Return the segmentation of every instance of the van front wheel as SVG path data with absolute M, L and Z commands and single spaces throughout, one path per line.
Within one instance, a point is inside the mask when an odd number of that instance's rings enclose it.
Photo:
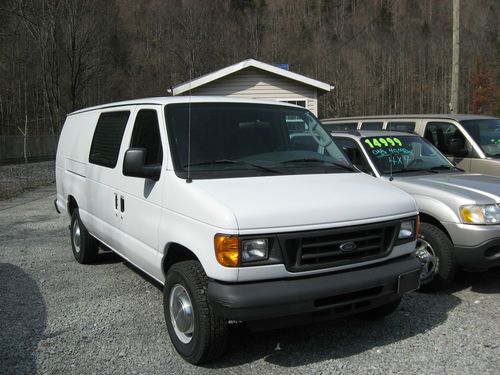
M 97 259 L 98 251 L 98 241 L 87 231 L 80 218 L 78 209 L 76 208 L 72 215 L 70 228 L 71 242 L 73 254 L 77 261 L 82 264 L 92 263 Z
M 200 263 L 196 261 L 186 261 L 175 264 L 171 267 L 167 274 L 164 290 L 164 310 L 166 323 L 170 338 L 177 352 L 187 361 L 194 364 L 206 363 L 215 359 L 223 354 L 227 342 L 228 330 L 228 324 L 226 320 L 216 316 L 209 303 L 207 294 L 208 286 L 208 279 Z
M 431 292 L 440 290 L 450 284 L 454 277 L 458 268 L 454 256 L 454 245 L 445 233 L 437 227 L 429 223 L 423 222 L 420 229 L 421 237 L 417 239 L 416 256 L 422 262 L 421 285 L 419 291 L 424 292 Z

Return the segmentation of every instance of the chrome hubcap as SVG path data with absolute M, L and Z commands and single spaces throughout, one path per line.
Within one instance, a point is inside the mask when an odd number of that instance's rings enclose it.
M 176 284 L 172 289 L 170 293 L 169 308 L 170 317 L 172 325 L 179 340 L 185 344 L 189 343 L 192 338 L 194 330 L 194 314 L 191 300 L 185 288 L 181 284 Z
M 416 248 L 415 254 L 418 260 L 422 263 L 421 282 L 424 282 L 428 280 L 433 278 L 438 271 L 439 267 L 439 259 L 436 254 L 432 246 L 426 241 L 422 238 L 418 238 Z
M 72 237 L 74 246 L 76 253 L 80 253 L 81 243 L 81 236 L 79 224 L 78 220 L 75 220 L 73 225 L 72 232 Z

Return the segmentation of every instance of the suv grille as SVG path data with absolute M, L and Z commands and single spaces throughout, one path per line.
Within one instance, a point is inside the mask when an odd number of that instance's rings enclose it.
M 294 272 L 331 267 L 371 260 L 386 256 L 391 252 L 399 229 L 400 220 L 388 222 L 316 231 L 285 233 L 278 235 L 281 246 L 284 250 L 285 266 L 289 271 Z

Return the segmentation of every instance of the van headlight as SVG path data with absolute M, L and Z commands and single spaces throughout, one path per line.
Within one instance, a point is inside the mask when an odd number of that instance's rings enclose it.
M 258 262 L 265 261 L 265 264 L 274 264 L 282 262 L 279 252 L 279 248 L 275 246 L 274 257 L 270 248 L 270 243 L 276 243 L 268 238 L 262 238 L 242 239 L 236 235 L 216 234 L 214 238 L 214 245 L 216 258 L 219 263 L 226 267 L 252 266 L 252 262 Z
M 487 205 L 465 205 L 460 208 L 460 212 L 463 223 L 474 224 L 500 224 L 500 205 L 496 204 L 489 204 Z
M 269 249 L 268 246 L 268 239 L 264 238 L 260 239 L 255 239 L 243 240 L 241 243 L 241 257 L 242 262 L 250 262 L 264 260 L 268 258 Z
M 399 229 L 398 238 L 399 243 L 408 242 L 412 241 L 417 237 L 419 228 L 419 217 L 418 215 L 416 219 L 406 220 L 401 221 Z

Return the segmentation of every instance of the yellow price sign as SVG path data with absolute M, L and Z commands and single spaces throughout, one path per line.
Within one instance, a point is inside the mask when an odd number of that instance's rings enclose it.
M 372 138 L 368 138 L 363 141 L 371 148 L 379 148 L 394 147 L 397 146 L 402 148 L 403 144 L 399 138 L 395 137 L 376 137 Z

